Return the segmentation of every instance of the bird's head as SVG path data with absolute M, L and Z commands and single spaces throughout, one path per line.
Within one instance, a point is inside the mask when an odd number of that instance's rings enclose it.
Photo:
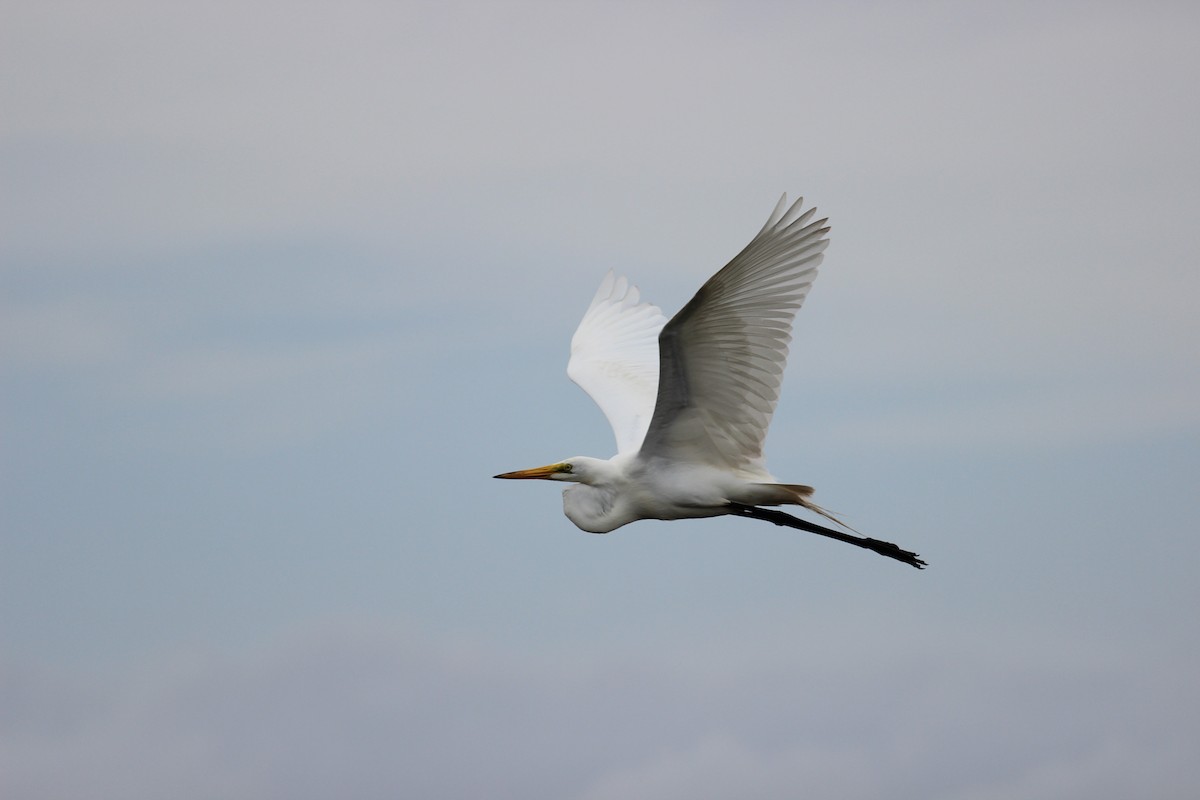
M 588 482 L 590 462 L 596 460 L 580 457 L 576 457 L 545 466 L 499 474 L 493 477 L 503 479 L 540 479 L 575 482 Z

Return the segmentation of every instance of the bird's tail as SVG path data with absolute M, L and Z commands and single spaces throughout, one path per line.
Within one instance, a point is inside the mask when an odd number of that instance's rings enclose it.
M 814 493 L 813 487 L 804 485 L 788 484 L 769 484 L 779 490 L 788 499 L 780 499 L 779 503 L 793 504 L 801 506 L 813 512 L 822 516 L 840 526 L 855 533 L 859 532 L 838 518 L 832 513 L 816 504 L 809 499 Z

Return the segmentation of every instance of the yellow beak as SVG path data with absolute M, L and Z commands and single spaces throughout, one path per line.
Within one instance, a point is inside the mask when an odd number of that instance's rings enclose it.
M 493 477 L 503 479 L 548 479 L 560 472 L 564 471 L 562 462 L 550 465 L 529 469 L 499 474 Z

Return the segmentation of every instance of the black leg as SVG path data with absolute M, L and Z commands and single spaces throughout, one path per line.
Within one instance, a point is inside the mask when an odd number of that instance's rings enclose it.
M 824 536 L 871 550 L 881 555 L 895 559 L 919 569 L 926 567 L 926 562 L 920 559 L 916 554 L 902 549 L 895 544 L 867 537 L 861 537 L 833 530 L 807 521 L 777 510 L 735 503 L 727 504 L 730 514 L 767 521 L 777 525 L 790 527 Z

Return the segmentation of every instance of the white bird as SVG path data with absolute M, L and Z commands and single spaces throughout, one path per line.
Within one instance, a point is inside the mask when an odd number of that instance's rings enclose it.
M 765 520 L 855 544 L 920 568 L 926 563 L 895 544 L 836 531 L 763 506 L 796 505 L 843 524 L 811 501 L 812 487 L 778 482 L 766 469 L 762 447 L 778 400 L 794 319 L 812 284 L 828 244 L 826 219 L 812 221 L 816 208 L 802 212 L 802 198 L 789 207 L 784 194 L 761 231 L 668 322 L 658 307 L 640 300 L 638 288 L 608 272 L 572 338 L 568 376 L 592 397 L 612 425 L 618 453 L 608 460 L 579 456 L 541 467 L 496 475 L 505 479 L 547 479 L 574 483 L 563 492 L 564 514 L 581 530 L 603 534 L 640 519 L 676 520 L 732 514 Z

